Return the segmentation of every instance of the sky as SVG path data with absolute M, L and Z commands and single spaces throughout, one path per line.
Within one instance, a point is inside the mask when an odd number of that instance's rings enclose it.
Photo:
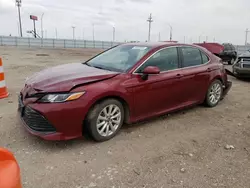
M 51 38 L 68 38 L 73 39 L 73 31 L 72 26 L 75 26 L 75 37 L 78 39 L 92 40 L 93 36 L 93 25 L 95 40 L 112 41 L 113 35 L 113 26 L 115 29 L 115 37 L 116 41 L 146 41 L 148 37 L 148 24 L 147 20 L 151 12 L 153 19 L 151 30 L 151 41 L 165 40 L 169 40 L 170 32 L 170 24 L 173 29 L 173 39 L 180 42 L 193 43 L 206 40 L 209 42 L 228 42 L 236 44 L 245 44 L 245 34 L 246 28 L 250 28 L 250 13 L 249 9 L 250 5 L 250 0 L 22 0 L 21 15 L 24 36 L 31 36 L 26 32 L 33 29 L 33 22 L 30 20 L 29 15 L 35 15 L 39 17 L 36 26 L 39 34 L 41 34 L 41 16 L 44 12 L 43 23 L 44 37 Z M 8 35 L 19 36 L 17 7 L 15 5 L 15 0 L 0 0 L 0 35 Z

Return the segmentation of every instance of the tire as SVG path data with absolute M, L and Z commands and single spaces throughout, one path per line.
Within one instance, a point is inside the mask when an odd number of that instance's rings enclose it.
M 86 124 L 88 132 L 93 139 L 98 142 L 101 142 L 109 140 L 115 136 L 119 131 L 124 121 L 124 109 L 122 103 L 117 100 L 113 99 L 108 99 L 96 104 L 90 111 L 87 116 L 86 120 Z M 110 112 L 113 112 L 111 113 L 109 112 L 110 109 L 114 110 Z M 98 125 L 99 123 L 99 127 L 97 127 Z M 114 113 L 113 115 L 111 114 Z
M 222 98 L 223 91 L 223 87 L 221 81 L 216 79 L 216 80 L 213 81 L 210 85 L 207 92 L 205 100 L 205 105 L 208 107 L 213 107 L 217 106 L 217 105 Z M 212 94 L 215 98 L 213 101 L 213 98 L 211 96 Z M 220 90 L 220 91 L 217 90 L 221 89 Z M 214 92 L 212 91 L 214 90 Z M 216 92 L 217 91 L 219 92 Z M 213 92 L 213 95 L 212 93 Z

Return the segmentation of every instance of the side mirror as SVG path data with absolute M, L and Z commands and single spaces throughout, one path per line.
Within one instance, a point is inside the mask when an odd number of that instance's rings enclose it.
M 160 73 L 160 69 L 158 67 L 154 66 L 148 66 L 143 70 L 143 74 L 148 74 L 146 75 L 151 74 L 159 74 Z
M 142 74 L 143 72 L 142 78 L 143 80 L 147 80 L 148 79 L 148 75 L 151 74 L 159 74 L 160 73 L 160 69 L 158 67 L 154 66 L 148 66 L 143 70 Z

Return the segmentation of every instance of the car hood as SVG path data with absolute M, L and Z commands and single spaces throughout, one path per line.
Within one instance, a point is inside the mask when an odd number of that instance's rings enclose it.
M 73 63 L 71 64 L 67 64 L 54 67 L 46 69 L 35 74 L 28 78 L 25 83 L 26 87 L 30 87 L 39 92 L 60 92 L 69 91 L 74 87 L 78 85 L 88 84 L 89 83 L 103 80 L 111 78 L 119 74 L 118 72 L 114 72 L 100 69 L 92 67 L 79 63 Z
M 250 58 L 250 52 L 248 51 L 246 52 L 245 52 L 239 55 L 238 57 L 241 58 Z

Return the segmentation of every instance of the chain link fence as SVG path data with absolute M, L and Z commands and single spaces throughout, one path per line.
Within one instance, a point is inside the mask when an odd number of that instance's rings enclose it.
M 35 47 L 54 48 L 91 48 L 106 49 L 114 46 L 119 44 L 121 43 L 115 42 L 100 41 L 80 40 L 60 39 L 35 38 L 19 37 L 4 36 L 0 36 L 0 46 L 8 46 L 27 47 Z
M 120 44 L 122 43 L 116 42 L 101 41 L 81 40 L 60 39 L 35 38 L 19 37 L 4 36 L 0 36 L 0 46 L 5 46 L 30 47 L 34 47 L 55 48 L 90 48 L 107 49 L 116 45 Z M 243 53 L 250 49 L 250 46 L 240 45 L 235 45 L 236 48 L 239 54 Z

